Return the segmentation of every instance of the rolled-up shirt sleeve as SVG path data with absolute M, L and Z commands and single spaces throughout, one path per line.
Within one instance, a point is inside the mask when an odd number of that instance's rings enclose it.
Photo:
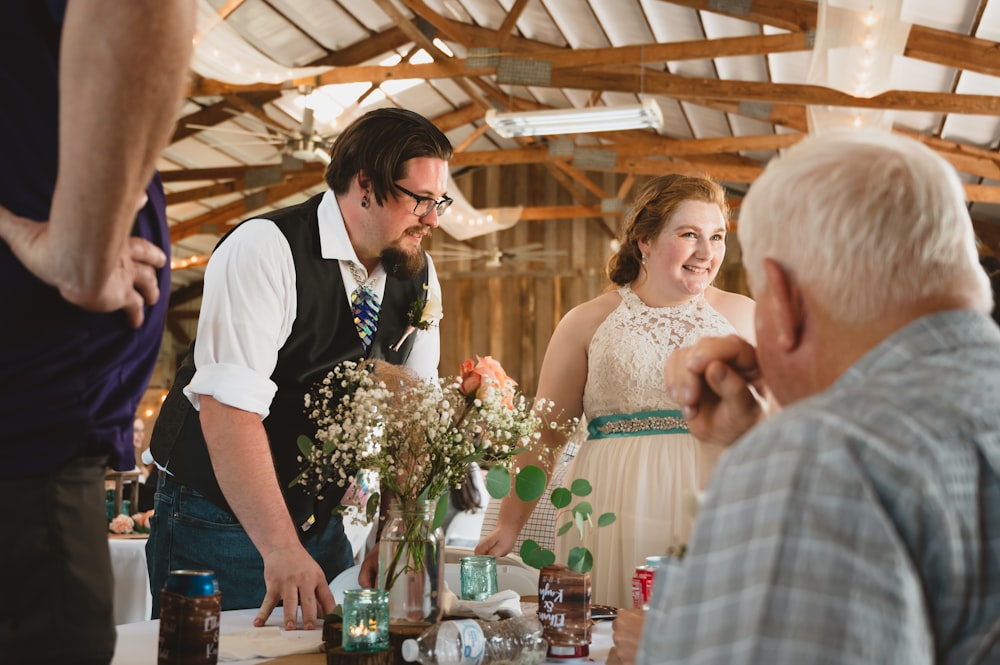
M 204 290 L 195 346 L 196 372 L 184 392 L 195 408 L 200 408 L 200 395 L 208 395 L 225 404 L 266 417 L 277 388 L 270 378 L 275 368 L 278 351 L 288 338 L 296 312 L 296 291 L 294 266 L 288 242 L 274 224 L 261 218 L 242 223 L 214 252 L 206 268 Z

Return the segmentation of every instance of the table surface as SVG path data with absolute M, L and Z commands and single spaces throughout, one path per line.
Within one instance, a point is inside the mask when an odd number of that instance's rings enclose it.
M 112 665 L 156 665 L 159 624 L 158 619 L 117 626 L 118 639 Z M 604 663 L 613 644 L 610 621 L 594 623 L 589 659 L 564 659 L 553 661 L 570 665 L 577 663 Z M 220 616 L 220 634 L 247 631 L 253 628 L 252 622 L 257 609 L 223 611 Z M 234 661 L 225 661 L 236 665 L 250 665 L 285 660 L 257 658 L 248 660 Z M 267 625 L 281 628 L 282 618 L 279 610 L 272 614 Z M 321 640 L 322 630 L 316 630 L 309 633 L 318 633 Z

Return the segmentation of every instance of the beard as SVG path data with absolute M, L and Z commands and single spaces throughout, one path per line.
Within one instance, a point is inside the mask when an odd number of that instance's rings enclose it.
M 381 258 L 382 264 L 387 274 L 401 280 L 406 281 L 413 279 L 422 273 L 426 265 L 424 253 L 420 247 L 416 247 L 412 253 L 404 250 L 397 246 L 391 246 L 382 251 Z

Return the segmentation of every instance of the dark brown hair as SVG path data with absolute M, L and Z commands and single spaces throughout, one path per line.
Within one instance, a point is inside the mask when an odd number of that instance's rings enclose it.
M 629 284 L 638 277 L 641 267 L 641 252 L 638 246 L 638 241 L 651 239 L 659 234 L 680 205 L 685 201 L 694 200 L 718 205 L 728 226 L 729 212 L 723 188 L 710 178 L 677 174 L 670 174 L 650 179 L 640 188 L 625 219 L 619 249 L 609 260 L 607 271 L 612 282 L 618 285 Z
M 394 108 L 381 108 L 370 111 L 350 124 L 336 140 L 331 150 L 331 161 L 326 170 L 325 180 L 335 194 L 341 195 L 347 192 L 353 177 L 363 171 L 372 181 L 372 193 L 377 204 L 382 205 L 391 192 L 396 197 L 394 182 L 406 177 L 405 164 L 410 159 L 424 157 L 436 158 L 449 161 L 453 154 L 453 148 L 446 136 L 426 118 L 409 110 Z

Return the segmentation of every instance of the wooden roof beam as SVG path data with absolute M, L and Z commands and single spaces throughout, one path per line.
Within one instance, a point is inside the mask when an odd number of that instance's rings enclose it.
M 291 178 L 278 185 L 260 190 L 239 200 L 177 224 L 170 227 L 171 242 L 175 242 L 191 236 L 203 233 L 207 234 L 222 235 L 230 226 L 257 211 L 318 184 L 322 181 L 322 174 L 306 174 Z
M 549 46 L 548 50 L 506 54 L 528 59 L 545 60 L 552 63 L 554 69 L 578 69 L 591 66 L 613 66 L 734 56 L 758 55 L 805 50 L 809 49 L 807 37 L 800 33 L 762 35 L 590 49 L 557 49 Z M 340 66 L 318 75 L 274 84 L 268 83 L 238 85 L 207 79 L 199 79 L 189 91 L 189 96 L 222 94 L 227 92 L 238 93 L 295 89 L 300 85 L 318 86 L 335 84 L 365 82 L 377 83 L 392 80 L 453 78 L 457 76 L 492 76 L 497 74 L 497 67 L 472 67 L 466 59 L 442 57 L 436 62 L 422 64 L 402 63 L 393 66 L 369 65 Z
M 554 70 L 550 86 L 561 88 L 575 88 L 585 90 L 601 89 L 623 92 L 637 92 L 641 85 L 647 94 L 661 94 L 668 97 L 714 99 L 742 102 L 754 102 L 868 108 L 887 108 L 896 110 L 983 115 L 1000 115 L 1000 96 L 892 90 L 869 98 L 860 98 L 832 89 L 814 85 L 685 77 L 663 72 L 647 72 L 640 78 L 639 73 L 625 68 L 590 69 L 580 71 Z
M 954 33 L 913 23 L 902 55 L 962 70 L 973 71 L 993 76 L 1000 76 L 1000 51 L 996 42 Z M 815 30 L 818 22 L 818 3 L 802 0 L 754 0 L 750 2 L 724 3 L 713 0 L 660 0 L 668 3 L 795 31 Z

